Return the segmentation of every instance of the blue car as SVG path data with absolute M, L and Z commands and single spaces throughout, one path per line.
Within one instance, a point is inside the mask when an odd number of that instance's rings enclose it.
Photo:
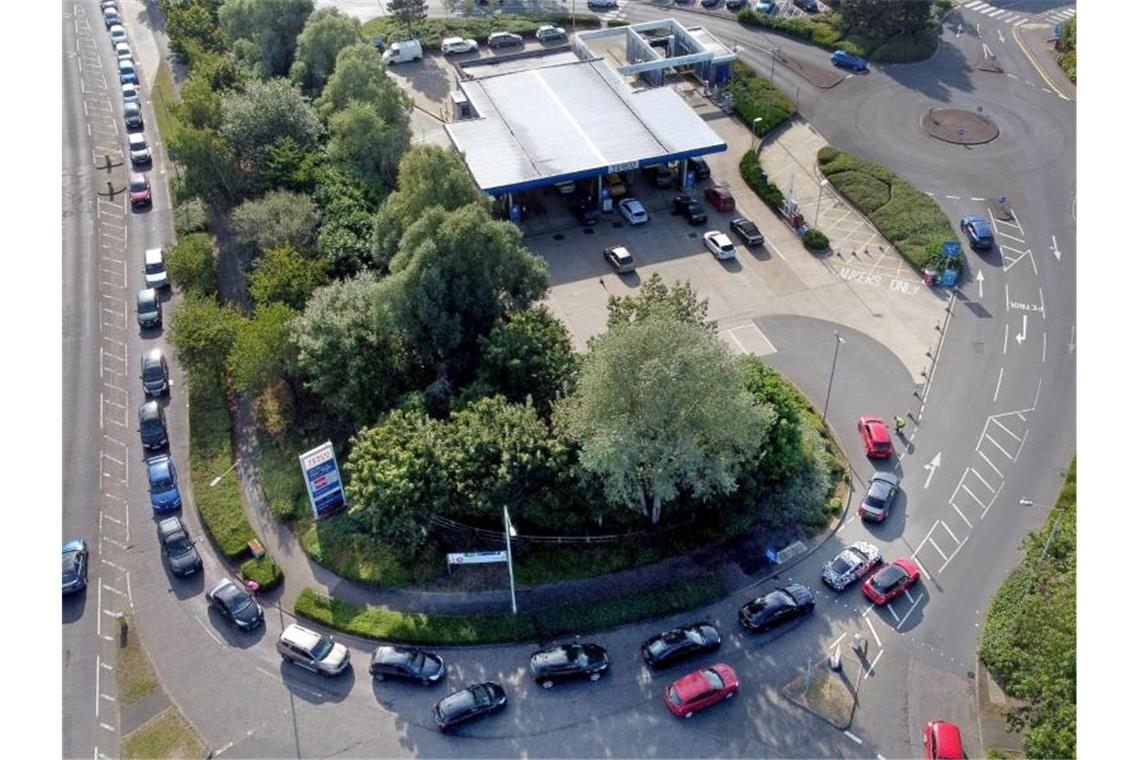
M 831 61 L 835 66 L 852 70 L 858 72 L 865 72 L 869 71 L 869 66 L 866 60 L 858 56 L 852 54 L 844 50 L 836 50 L 831 57 Z
M 976 249 L 989 249 L 993 247 L 994 241 L 993 231 L 989 225 L 981 216 L 971 215 L 961 218 L 960 227 L 966 234 L 972 247 Z
M 755 8 L 758 13 L 773 14 L 777 14 L 779 9 L 776 3 L 762 1 L 757 3 Z
M 88 545 L 83 539 L 77 539 L 63 544 L 62 551 L 62 593 L 67 594 L 81 591 L 87 587 Z
M 172 458 L 166 454 L 147 459 L 147 469 L 152 506 L 155 512 L 168 512 L 178 509 L 181 505 L 181 495 L 178 487 L 176 470 Z

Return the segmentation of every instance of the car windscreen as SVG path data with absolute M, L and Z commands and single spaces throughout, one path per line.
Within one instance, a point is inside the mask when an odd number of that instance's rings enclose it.
M 148 274 L 158 274 L 164 272 L 164 264 L 159 260 L 158 262 L 147 262 L 145 265 L 145 272 Z
M 249 595 L 238 592 L 235 592 L 225 597 L 224 604 L 231 614 L 238 614 L 247 608 L 253 603 L 252 599 Z
M 151 418 L 144 418 L 141 423 L 142 430 L 146 433 L 151 434 L 160 432 L 163 428 L 161 420 L 156 417 Z
M 714 689 L 719 689 L 723 688 L 725 684 L 723 678 L 714 669 L 707 669 L 702 672 L 703 674 L 710 683 Z
M 830 567 L 833 572 L 838 575 L 842 575 L 848 572 L 854 565 L 849 561 L 848 556 L 845 554 L 839 556 L 832 562 Z
M 174 556 L 180 556 L 190 551 L 192 547 L 188 539 L 183 535 L 179 535 L 165 543 L 168 553 Z
M 164 467 L 158 467 L 151 470 L 151 478 L 152 486 L 157 489 L 164 489 L 169 488 L 175 483 L 169 470 Z M 157 427 L 158 420 L 149 421 L 151 427 Z M 144 422 L 145 427 L 148 422 Z
M 157 303 L 156 300 L 148 296 L 144 297 L 139 297 L 138 302 L 138 309 L 143 312 L 152 312 L 156 310 Z
M 78 574 L 78 555 L 74 553 L 63 555 L 62 562 L 62 571 L 64 579 L 69 581 L 75 579 Z
M 881 593 L 889 590 L 905 577 L 904 571 L 896 566 L 892 566 L 887 569 L 872 579 L 871 584 L 873 588 Z
M 136 179 L 132 179 L 130 183 L 130 189 L 133 191 L 141 191 L 146 189 L 147 185 L 146 179 L 141 177 Z
M 450 718 L 465 714 L 476 706 L 477 702 L 472 689 L 467 689 L 451 695 L 443 699 L 439 704 L 439 712 L 445 718 Z
M 315 660 L 322 660 L 327 656 L 331 650 L 333 646 L 332 640 L 326 637 L 322 637 L 314 647 L 312 653 Z
M 146 364 L 143 369 L 143 379 L 149 381 L 159 380 L 163 379 L 163 373 L 160 363 Z

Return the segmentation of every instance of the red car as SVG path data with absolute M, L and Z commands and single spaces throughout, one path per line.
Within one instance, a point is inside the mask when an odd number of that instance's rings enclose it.
M 924 734 L 924 742 L 927 760 L 962 760 L 965 756 L 962 743 L 960 729 L 956 724 L 944 721 L 930 721 L 926 726 Z
M 663 697 L 668 708 L 673 714 L 689 719 L 694 713 L 723 700 L 732 698 L 738 690 L 739 682 L 735 671 L 726 663 L 717 663 L 689 674 L 675 681 L 664 690 Z
M 722 186 L 712 186 L 705 189 L 705 197 L 718 211 L 725 212 L 733 211 L 735 208 L 735 202 L 730 190 L 726 187 Z
M 881 418 L 870 416 L 859 417 L 858 424 L 858 429 L 864 443 L 866 455 L 871 458 L 889 458 L 894 454 L 890 434 L 887 426 Z
M 883 605 L 902 594 L 919 580 L 920 573 L 916 563 L 908 559 L 900 558 L 883 568 L 865 582 L 863 586 L 863 593 L 876 605 Z
M 138 173 L 132 173 L 129 179 L 129 196 L 132 207 L 145 207 L 150 205 L 152 200 L 150 183 L 146 175 Z

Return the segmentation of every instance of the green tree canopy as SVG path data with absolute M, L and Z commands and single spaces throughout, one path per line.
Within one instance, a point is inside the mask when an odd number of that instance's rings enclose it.
M 182 184 L 187 192 L 201 198 L 212 205 L 227 206 L 235 201 L 242 191 L 244 180 L 237 166 L 236 158 L 225 140 L 214 130 L 182 127 L 176 131 L 171 147 L 177 155 L 179 164 L 183 167 Z
M 742 365 L 722 342 L 701 326 L 666 318 L 653 318 L 612 330 L 594 339 L 584 360 L 576 393 L 559 406 L 555 416 L 581 448 L 581 465 L 601 478 L 608 498 L 640 510 L 655 525 L 660 518 L 663 506 L 684 492 L 700 500 L 735 490 L 738 467 L 763 444 L 774 415 L 770 409 L 760 406 L 743 387 Z
M 314 250 L 319 219 L 315 204 L 309 197 L 279 189 L 258 198 L 246 201 L 233 210 L 232 222 L 235 233 L 241 242 L 254 247 L 260 252 L 283 246 L 291 246 L 304 253 Z
M 193 293 L 205 296 L 213 296 L 216 292 L 214 249 L 209 235 L 205 233 L 193 233 L 182 237 L 168 249 L 165 256 L 167 269 L 172 284 L 185 294 Z
M 321 173 L 313 196 L 321 211 L 321 222 L 318 241 L 318 250 L 331 274 L 340 277 L 350 276 L 371 265 L 372 210 L 366 199 L 366 195 L 357 176 L 347 174 L 334 166 L 327 166 Z
M 235 388 L 241 392 L 260 393 L 290 372 L 295 356 L 295 349 L 289 340 L 291 323 L 298 313 L 285 303 L 270 302 L 258 305 L 251 317 L 239 319 L 228 359 L 228 365 Z
M 233 307 L 220 305 L 215 299 L 194 293 L 188 293 L 172 317 L 169 338 L 174 347 L 179 361 L 185 367 L 192 387 L 197 382 L 215 383 L 219 382 L 226 367 L 226 361 L 234 342 L 241 318 Z
M 564 325 L 543 305 L 515 313 L 508 320 L 496 323 L 488 335 L 480 339 L 480 362 L 476 381 L 484 390 L 484 395 L 501 394 L 511 401 L 521 403 L 529 398 L 540 415 L 548 415 L 556 399 L 572 390 L 576 368 L 576 359 L 569 334 Z
M 750 392 L 757 403 L 773 408 L 774 416 L 772 424 L 768 429 L 766 439 L 761 446 L 763 454 L 761 463 L 763 475 L 770 481 L 778 481 L 788 476 L 799 468 L 805 457 L 801 410 L 802 404 L 795 391 L 781 375 L 754 356 L 746 356 L 743 361 L 744 369 L 744 387 Z
M 426 0 L 388 0 L 389 13 L 407 30 L 409 36 L 414 36 L 414 25 L 426 19 L 428 8 Z
M 900 33 L 910 34 L 920 31 L 930 23 L 933 0 L 843 0 L 839 10 L 847 29 L 848 34 L 854 34 L 876 39 L 884 39 Z
M 171 49 L 184 62 L 191 65 L 196 65 L 200 54 L 204 52 L 219 52 L 225 49 L 225 39 L 219 27 L 217 14 L 220 0 L 160 0 L 160 7 L 165 17 L 165 30 L 169 40 Z
M 317 151 L 324 128 L 312 107 L 295 87 L 282 78 L 268 81 L 252 81 L 247 83 L 243 91 L 226 93 L 222 98 L 222 117 L 220 131 L 232 152 L 233 159 L 255 189 L 262 182 L 272 156 L 271 150 L 285 140 L 291 140 L 298 151 L 306 152 Z
M 396 252 L 404 232 L 429 209 L 437 206 L 450 211 L 475 203 L 486 203 L 486 197 L 473 182 L 462 157 L 457 151 L 430 145 L 418 145 L 407 150 L 399 164 L 398 189 L 386 198 L 376 217 L 373 252 L 377 267 L 383 271 Z
M 337 56 L 334 69 L 316 103 L 317 110 L 326 121 L 335 113 L 347 107 L 350 102 L 359 101 L 374 107 L 385 123 L 395 126 L 407 123 L 412 105 L 412 100 L 387 73 L 381 58 L 371 44 L 361 42 L 343 48 Z
M 607 306 L 608 312 L 607 326 L 611 330 L 621 326 L 627 326 L 655 318 L 667 318 L 702 327 L 714 335 L 717 330 L 717 323 L 707 319 L 708 299 L 699 299 L 688 282 L 682 283 L 677 282 L 671 287 L 667 286 L 659 273 L 654 272 L 648 281 L 643 284 L 639 293 L 632 296 L 610 296 Z
M 276 303 L 284 304 L 297 311 L 302 310 L 313 291 L 324 282 L 323 262 L 306 259 L 292 245 L 284 245 L 264 251 L 249 279 L 249 289 L 255 305 L 261 307 Z
M 314 7 L 313 0 L 223 0 L 218 10 L 218 19 L 225 37 L 239 56 L 250 56 L 254 72 L 263 79 L 285 75 L 289 70 L 297 43 L 297 39 Z M 248 41 L 249 45 L 235 45 L 240 40 Z
M 410 131 L 404 118 L 393 124 L 386 123 L 374 106 L 358 101 L 352 101 L 343 109 L 332 115 L 329 120 L 330 140 L 328 146 L 329 157 L 345 172 L 356 174 L 365 186 L 375 188 L 388 188 L 393 185 L 400 158 L 410 142 Z
M 305 92 L 311 94 L 319 93 L 334 69 L 337 56 L 342 49 L 362 40 L 360 22 L 356 19 L 345 15 L 336 7 L 325 7 L 310 15 L 297 39 L 295 58 L 290 71 L 290 79 Z

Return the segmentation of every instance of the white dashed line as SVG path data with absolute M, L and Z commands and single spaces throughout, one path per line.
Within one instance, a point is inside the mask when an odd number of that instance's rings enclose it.
M 880 658 L 881 658 L 885 651 L 885 650 L 880 649 L 876 656 L 872 661 L 864 675 L 863 677 L 865 681 L 873 671 Z
M 920 593 L 918 598 L 907 612 L 903 617 L 901 621 L 899 621 L 898 625 L 899 629 L 904 624 L 906 620 L 913 611 L 917 608 L 918 604 L 924 597 L 924 595 Z
M 951 505 L 961 518 L 967 525 L 972 530 L 972 524 L 965 516 L 962 512 L 957 506 L 957 505 L 952 502 L 951 501 Z
M 881 647 L 881 641 L 870 619 L 865 617 L 865 621 L 872 635 L 875 640 L 877 646 Z
M 845 730 L 844 733 L 846 736 L 856 743 L 862 746 L 863 741 L 858 737 L 852 733 L 848 730 Z

